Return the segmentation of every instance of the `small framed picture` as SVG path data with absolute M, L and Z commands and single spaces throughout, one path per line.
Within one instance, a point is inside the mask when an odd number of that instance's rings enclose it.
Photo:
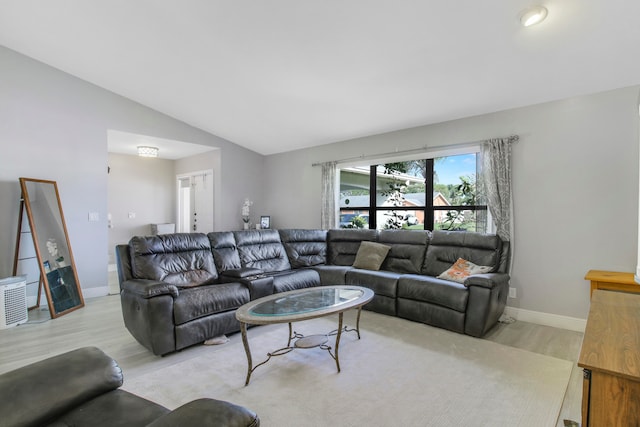
M 270 227 L 270 216 L 261 216 L 260 221 L 260 228 L 263 229 L 269 229 Z

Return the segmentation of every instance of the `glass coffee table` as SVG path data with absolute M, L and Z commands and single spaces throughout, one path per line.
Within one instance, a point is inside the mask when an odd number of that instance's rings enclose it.
M 283 355 L 297 348 L 311 348 L 318 347 L 327 351 L 335 361 L 338 372 L 340 372 L 338 352 L 341 333 L 355 331 L 360 340 L 359 323 L 362 306 L 371 301 L 374 295 L 373 291 L 367 288 L 356 286 L 340 285 L 338 286 L 322 286 L 295 290 L 271 295 L 254 300 L 238 308 L 236 312 L 236 318 L 240 323 L 243 342 L 248 361 L 248 370 L 245 385 L 249 384 L 252 372 L 258 367 L 266 363 L 274 356 Z M 247 324 L 257 325 L 275 324 L 278 323 L 289 323 L 289 337 L 286 347 L 267 353 L 267 359 L 256 365 L 252 366 L 252 358 L 247 335 Z M 338 313 L 338 329 L 323 335 L 313 335 L 305 336 L 292 330 L 292 323 L 326 316 Z M 356 308 L 358 310 L 355 330 L 343 326 L 343 313 L 347 310 Z M 336 335 L 334 352 L 327 344 L 328 337 Z

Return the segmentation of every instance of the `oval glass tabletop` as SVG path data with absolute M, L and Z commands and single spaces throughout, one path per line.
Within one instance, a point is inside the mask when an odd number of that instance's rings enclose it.
M 249 314 L 255 316 L 287 316 L 311 312 L 340 306 L 356 300 L 362 297 L 364 293 L 363 289 L 353 288 L 320 287 L 310 289 L 304 292 L 300 292 L 271 299 L 258 304 L 248 310 Z

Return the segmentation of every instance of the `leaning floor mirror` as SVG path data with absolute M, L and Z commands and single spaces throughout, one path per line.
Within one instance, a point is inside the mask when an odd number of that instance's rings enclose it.
M 84 302 L 68 235 L 56 182 L 29 178 L 19 178 L 22 194 L 22 209 L 26 210 L 31 234 L 40 272 L 40 282 L 44 288 L 51 317 L 55 318 L 84 306 Z

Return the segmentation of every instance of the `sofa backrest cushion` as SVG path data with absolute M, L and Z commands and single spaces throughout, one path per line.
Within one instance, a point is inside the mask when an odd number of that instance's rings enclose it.
M 383 270 L 407 274 L 420 274 L 421 272 L 430 238 L 432 232 L 424 230 L 381 230 L 378 235 L 378 242 L 391 247 L 381 268 Z
M 219 277 L 215 266 L 209 240 L 205 234 L 199 233 L 176 233 L 152 236 L 134 236 L 129 243 L 132 272 L 133 277 L 139 279 L 148 279 L 160 281 L 180 287 L 190 287 L 213 283 Z
M 316 229 L 312 230 L 300 229 L 285 229 L 279 231 L 280 237 L 292 268 L 296 268 L 307 267 L 326 263 L 326 259 L 327 245 L 326 241 L 327 231 Z
M 128 244 L 120 244 L 115 246 L 115 259 L 116 261 L 118 278 L 120 286 L 122 286 L 122 283 L 133 278 L 132 273 L 130 255 L 129 248 Z
M 212 232 L 207 234 L 210 242 L 215 264 L 218 271 L 221 275 L 225 271 L 229 270 L 240 269 L 241 265 L 240 257 L 233 232 Z
M 259 230 L 233 231 L 241 263 L 241 268 L 253 268 L 262 270 L 264 272 L 274 272 L 290 270 L 291 266 L 277 230 L 271 229 Z
M 377 235 L 377 231 L 368 229 L 333 229 L 327 231 L 327 264 L 345 266 L 350 266 L 354 263 L 361 241 L 376 241 Z
M 434 276 L 438 276 L 453 265 L 460 258 L 469 261 L 480 266 L 492 266 L 492 272 L 497 271 L 500 265 L 501 257 L 502 241 L 497 235 L 460 231 L 445 231 L 437 230 L 433 232 L 428 248 L 423 269 L 423 274 Z
M 496 272 L 505 273 L 509 273 L 510 253 L 510 242 L 502 240 L 502 244 L 501 255 L 499 267 Z

